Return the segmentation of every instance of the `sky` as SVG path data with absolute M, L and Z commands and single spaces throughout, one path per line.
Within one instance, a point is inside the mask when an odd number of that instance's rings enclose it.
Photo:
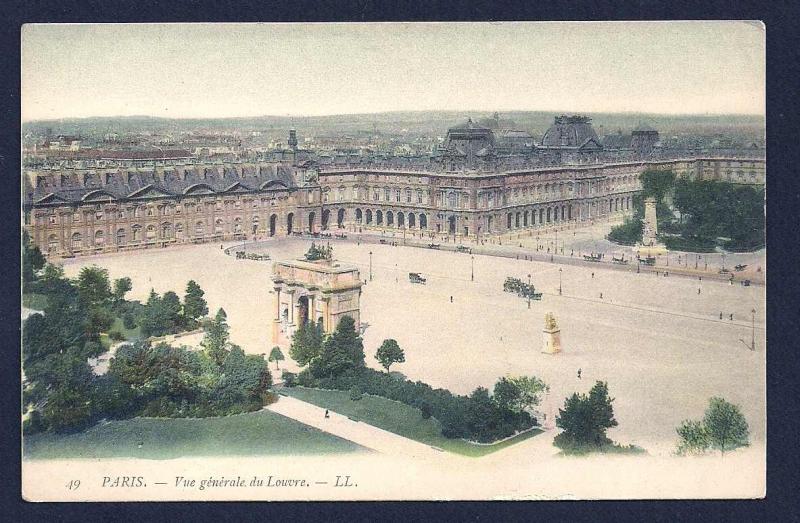
M 178 118 L 257 116 L 263 115 L 298 116 L 425 110 L 632 112 L 675 114 L 765 114 L 765 27 L 758 22 L 624 22 L 616 23 L 542 23 L 194 24 L 24 25 L 22 32 L 22 121 L 75 117 L 141 115 Z

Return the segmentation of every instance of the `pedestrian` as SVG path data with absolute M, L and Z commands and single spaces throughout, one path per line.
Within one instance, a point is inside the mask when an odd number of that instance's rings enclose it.
M 701 290 L 699 287 L 697 291 L 698 295 L 701 294 Z
M 722 320 L 723 318 L 723 314 L 721 311 L 719 314 L 719 319 Z
M 591 278 L 594 278 L 594 272 L 591 273 Z
M 581 379 L 582 370 L 579 368 L 577 372 L 577 378 L 580 379 Z
M 603 300 L 603 293 L 601 292 L 599 296 L 601 300 L 602 298 Z
M 450 302 L 453 303 L 453 297 L 451 294 L 450 298 Z
M 730 321 L 733 321 L 733 315 L 731 312 L 730 317 Z
M 329 410 L 327 409 L 326 408 L 324 416 L 325 418 L 329 418 L 330 417 L 329 414 Z

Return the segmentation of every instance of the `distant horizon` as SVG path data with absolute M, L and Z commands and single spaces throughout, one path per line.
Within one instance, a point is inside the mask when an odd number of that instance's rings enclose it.
M 592 117 L 593 114 L 612 115 L 637 115 L 659 117 L 756 117 L 766 119 L 766 115 L 759 113 L 728 113 L 724 112 L 716 113 L 709 112 L 703 113 L 666 113 L 647 111 L 596 111 L 533 109 L 509 109 L 503 110 L 487 109 L 392 109 L 376 111 L 344 113 L 306 114 L 261 114 L 226 116 L 163 116 L 151 114 L 127 114 L 105 115 L 100 114 L 84 116 L 66 116 L 58 118 L 50 118 L 26 120 L 21 121 L 26 124 L 45 122 L 71 120 L 106 119 L 126 119 L 145 118 L 167 120 L 225 120 L 271 118 L 277 119 L 308 118 L 384 115 L 404 113 L 455 113 L 489 115 L 496 113 L 500 115 L 512 113 L 550 113 L 554 116 L 567 115 L 578 115 Z

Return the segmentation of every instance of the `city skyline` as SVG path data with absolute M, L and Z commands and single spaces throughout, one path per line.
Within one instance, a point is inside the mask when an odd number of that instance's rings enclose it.
M 594 113 L 637 113 L 675 115 L 764 115 L 764 26 L 757 22 L 626 22 L 616 23 L 249 24 L 45 25 L 25 25 L 22 40 L 22 120 L 27 121 L 92 117 L 148 116 L 170 118 L 304 117 L 426 111 L 542 111 Z

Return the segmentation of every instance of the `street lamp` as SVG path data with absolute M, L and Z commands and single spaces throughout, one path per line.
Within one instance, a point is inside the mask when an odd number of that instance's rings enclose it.
M 373 280 L 372 265 L 372 251 L 370 251 L 369 254 L 370 258 L 369 259 L 369 280 L 371 281 Z
M 527 305 L 528 309 L 530 309 L 531 305 L 531 294 L 530 290 L 531 276 L 530 274 L 527 275 L 528 279 L 528 286 L 527 291 L 526 293 L 528 298 Z
M 559 268 L 559 295 L 562 295 L 562 268 Z
M 471 255 L 471 281 L 475 282 L 474 281 L 474 255 Z

